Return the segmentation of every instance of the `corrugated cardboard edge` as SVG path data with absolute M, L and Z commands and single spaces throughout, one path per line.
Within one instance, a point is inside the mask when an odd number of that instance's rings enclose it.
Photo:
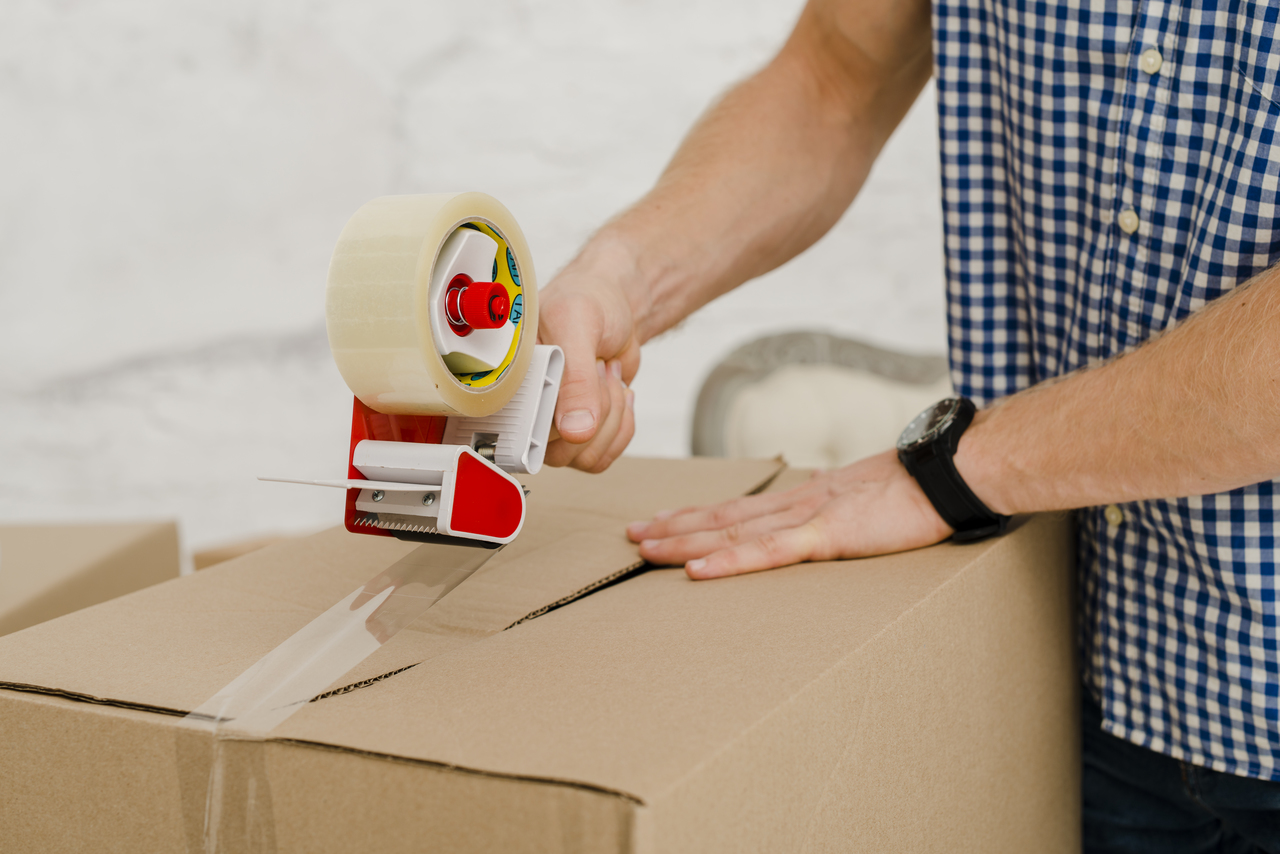
M 418 767 L 427 767 L 465 774 L 471 776 L 567 787 L 616 797 L 637 805 L 644 803 L 637 797 L 624 791 L 586 782 L 545 776 L 515 774 L 491 771 L 442 762 L 400 756 L 333 745 L 320 742 L 296 739 L 280 738 L 271 740 L 275 743 L 292 745 L 372 758 Z
M 540 608 L 506 626 L 503 630 L 508 629 L 571 603 L 611 585 L 626 580 L 639 572 L 653 567 L 642 559 L 634 563 L 600 579 L 596 582 L 586 586 L 576 592 Z
M 11 691 L 17 693 L 37 694 L 79 703 L 180 717 L 189 713 L 165 707 L 134 702 L 117 700 L 87 694 L 26 683 L 10 682 L 0 682 L 0 691 Z

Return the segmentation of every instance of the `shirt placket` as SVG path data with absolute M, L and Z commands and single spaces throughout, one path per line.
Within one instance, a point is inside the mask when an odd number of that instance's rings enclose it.
M 1149 288 L 1168 289 L 1168 273 L 1151 275 L 1151 243 L 1160 206 L 1168 200 L 1168 176 L 1163 167 L 1164 150 L 1163 143 L 1175 70 L 1177 22 L 1181 11 L 1180 4 L 1157 1 L 1143 3 L 1136 18 L 1129 57 L 1124 114 L 1117 151 L 1120 161 L 1116 176 L 1116 190 L 1109 209 L 1113 248 L 1104 285 L 1106 294 L 1101 357 L 1111 357 L 1142 342 L 1149 334 L 1153 313 L 1143 296 Z
M 1110 353 L 1107 339 L 1110 284 L 1115 275 L 1115 202 L 1123 185 L 1121 171 L 1124 134 L 1128 125 L 1130 88 L 1127 54 L 1123 59 L 1115 55 L 1130 49 L 1141 4 L 1132 0 L 1103 1 L 1091 5 L 1089 28 L 1077 42 L 1081 100 L 1086 122 L 1098 121 L 1099 139 L 1082 138 L 1079 143 L 1086 172 L 1087 205 L 1079 247 L 1079 258 L 1074 282 L 1075 302 L 1057 358 L 1058 373 L 1065 373 L 1103 359 Z

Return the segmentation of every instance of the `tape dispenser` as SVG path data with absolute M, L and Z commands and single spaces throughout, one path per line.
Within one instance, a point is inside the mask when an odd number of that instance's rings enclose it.
M 512 215 L 496 199 L 481 193 L 384 196 L 362 206 L 343 228 L 331 260 L 326 291 L 326 324 L 332 355 L 354 398 L 346 480 L 261 479 L 346 488 L 345 525 L 348 531 L 415 541 L 496 547 L 514 540 L 524 523 L 526 492 L 513 475 L 541 469 L 564 364 L 559 347 L 537 344 L 537 285 L 527 243 Z

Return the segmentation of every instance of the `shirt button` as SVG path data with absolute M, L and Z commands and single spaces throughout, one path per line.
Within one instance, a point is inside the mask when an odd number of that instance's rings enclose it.
M 1130 208 L 1124 210 L 1119 214 L 1118 223 L 1121 229 L 1127 234 L 1132 234 L 1138 230 L 1141 222 L 1137 212 Z
M 1161 69 L 1163 62 L 1162 56 L 1158 50 L 1154 48 L 1149 48 L 1140 55 L 1138 63 L 1140 69 L 1144 72 L 1150 75 L 1154 75 Z
M 1124 523 L 1125 518 L 1123 510 L 1114 503 L 1105 507 L 1104 512 L 1105 519 L 1110 527 L 1117 527 Z

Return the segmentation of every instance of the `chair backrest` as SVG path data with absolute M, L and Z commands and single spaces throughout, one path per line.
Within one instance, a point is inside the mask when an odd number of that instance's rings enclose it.
M 732 352 L 714 368 L 700 390 L 694 414 L 692 453 L 701 456 L 770 457 L 781 454 L 791 465 L 821 468 L 839 466 L 892 446 L 905 424 L 930 404 L 951 394 L 946 361 L 943 357 L 904 354 L 820 332 L 793 332 L 757 339 Z

